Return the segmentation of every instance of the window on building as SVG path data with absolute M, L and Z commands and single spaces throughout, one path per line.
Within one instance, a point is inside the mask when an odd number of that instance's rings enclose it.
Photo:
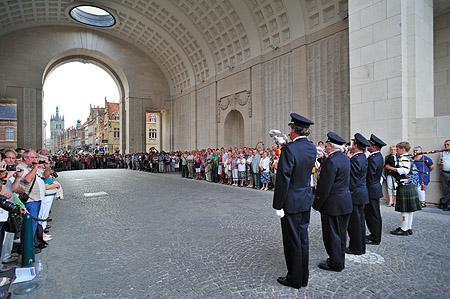
M 114 138 L 119 138 L 120 136 L 120 128 L 114 128 Z
M 152 123 L 156 123 L 156 115 L 152 113 L 153 114 L 150 114 L 149 118 L 149 122 Z
M 6 128 L 5 131 L 5 140 L 8 141 L 14 141 L 14 128 Z
M 157 139 L 157 129 L 151 128 L 150 127 L 148 134 L 149 138 L 152 139 Z
M 115 120 L 119 120 L 120 118 L 120 114 L 118 113 L 116 113 L 114 118 Z

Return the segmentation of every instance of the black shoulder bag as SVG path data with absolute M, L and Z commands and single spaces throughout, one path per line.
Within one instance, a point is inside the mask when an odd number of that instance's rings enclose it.
M 20 193 L 18 193 L 19 199 L 24 203 L 26 203 L 27 202 L 29 198 L 29 194 L 30 194 L 34 186 L 36 179 L 36 175 L 28 192 L 29 193 L 24 192 Z

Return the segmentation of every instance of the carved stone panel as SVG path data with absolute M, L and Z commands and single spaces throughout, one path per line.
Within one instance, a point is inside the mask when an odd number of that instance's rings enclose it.
M 243 110 L 240 107 L 247 109 L 248 117 L 251 118 L 252 116 L 252 104 L 251 91 L 245 90 L 234 94 L 228 95 L 217 100 L 216 113 L 216 117 L 217 123 L 221 123 L 221 111 L 225 111 L 229 108 L 233 110 Z

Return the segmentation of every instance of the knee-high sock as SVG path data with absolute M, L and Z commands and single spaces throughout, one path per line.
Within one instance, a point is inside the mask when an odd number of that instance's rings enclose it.
M 403 231 L 407 231 L 409 229 L 408 227 L 410 215 L 410 213 L 404 212 L 402 212 L 401 215 L 401 226 L 400 226 Z
M 415 213 L 411 212 L 408 219 L 408 229 L 412 229 L 413 216 L 414 214 Z

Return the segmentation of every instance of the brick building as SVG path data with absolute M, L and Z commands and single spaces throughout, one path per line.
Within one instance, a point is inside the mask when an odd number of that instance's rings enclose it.
M 0 104 L 0 148 L 9 147 L 15 148 L 17 145 L 17 109 L 15 104 Z

